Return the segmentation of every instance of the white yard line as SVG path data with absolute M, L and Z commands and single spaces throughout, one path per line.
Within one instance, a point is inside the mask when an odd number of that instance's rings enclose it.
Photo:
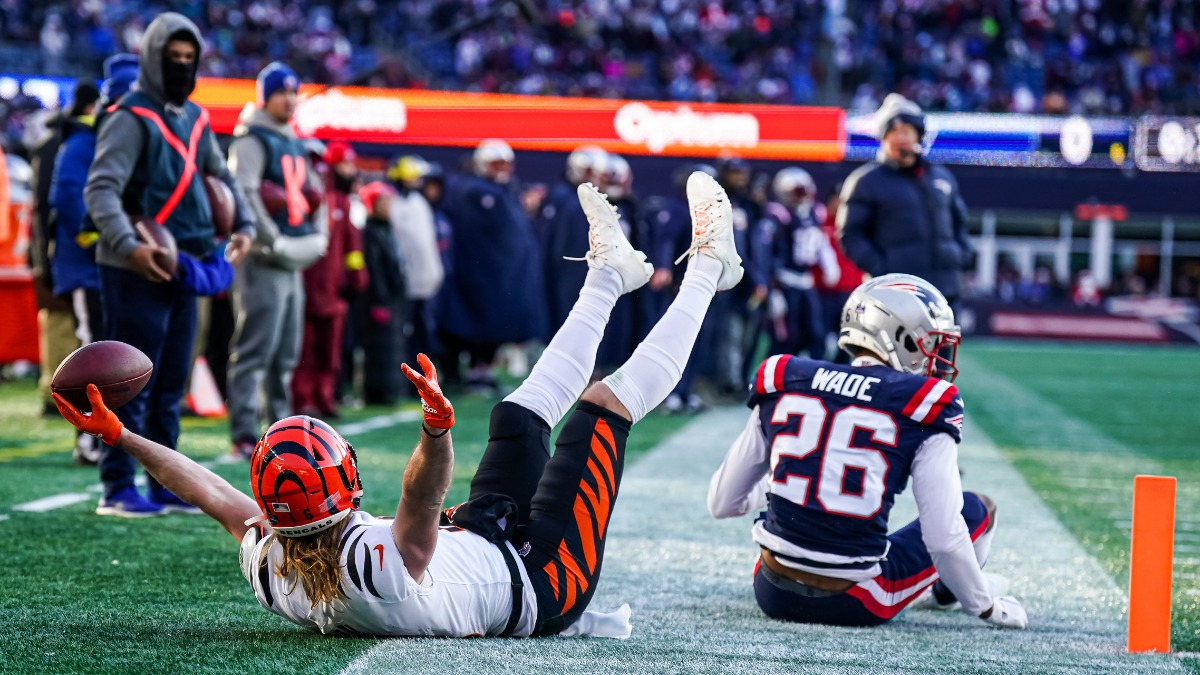
M 51 496 L 12 506 L 12 511 L 41 513 L 76 504 L 93 498 L 92 494 L 84 492 L 85 493 L 64 493 Z
M 693 672 L 807 673 L 972 671 L 982 667 L 998 672 L 1181 672 L 1181 665 L 1175 657 L 1123 654 L 1125 597 L 1097 561 L 1085 551 L 983 434 L 970 424 L 961 454 L 967 488 L 988 493 L 999 505 L 998 528 L 988 569 L 1009 576 L 1014 594 L 1024 600 L 1033 627 L 1026 632 L 1000 631 L 964 614 L 911 610 L 886 627 L 867 630 L 781 623 L 766 619 L 757 608 L 750 583 L 756 550 L 749 536 L 752 517 L 717 521 L 707 515 L 705 498 L 709 478 L 746 419 L 745 409 L 716 409 L 697 419 L 627 470 L 605 550 L 604 570 L 593 608 L 611 609 L 626 601 L 633 606 L 634 636 L 626 641 L 564 639 L 542 640 L 392 640 L 380 642 L 349 664 L 343 673 L 412 672 L 541 672 L 549 667 L 562 673 Z M 893 512 L 892 524 L 899 527 L 916 513 L 910 497 L 905 497 Z
M 395 412 L 391 414 L 369 418 L 360 421 L 334 426 L 343 436 L 352 436 L 391 427 L 403 423 L 415 422 L 421 419 L 422 415 L 420 410 L 409 409 Z
M 42 513 L 73 505 L 95 498 L 95 494 L 103 491 L 102 485 L 97 484 L 85 488 L 88 492 L 74 492 L 57 494 L 13 506 L 11 511 Z M 416 421 L 421 418 L 421 411 L 412 409 L 368 418 L 336 427 L 342 435 L 349 437 L 394 426 L 398 424 Z M 224 455 L 200 463 L 200 465 L 210 469 L 218 465 L 232 463 L 244 463 L 246 460 L 228 455 Z M 138 485 L 145 485 L 145 478 L 139 474 L 135 481 Z M 0 523 L 8 519 L 8 515 L 0 514 Z

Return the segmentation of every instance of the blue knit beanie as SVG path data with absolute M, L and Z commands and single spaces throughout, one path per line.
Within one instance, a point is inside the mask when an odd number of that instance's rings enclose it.
M 295 72 L 288 66 L 279 62 L 272 62 L 261 71 L 257 78 L 257 101 L 259 106 L 265 105 L 272 95 L 280 90 L 298 90 L 299 80 Z

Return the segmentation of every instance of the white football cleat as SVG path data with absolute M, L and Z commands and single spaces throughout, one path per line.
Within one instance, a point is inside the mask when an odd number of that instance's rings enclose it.
M 608 202 L 605 196 L 591 183 L 582 183 L 577 188 L 578 199 L 589 222 L 589 252 L 582 258 L 564 258 L 568 260 L 586 260 L 590 268 L 608 267 L 616 271 L 622 279 L 622 293 L 628 293 L 644 285 L 653 274 L 653 266 L 648 263 L 646 255 L 632 247 L 620 226 L 617 208 Z
M 685 258 L 701 253 L 705 254 L 721 262 L 723 269 L 717 284 L 717 291 L 730 289 L 739 283 L 744 273 L 734 240 L 732 207 L 728 195 L 716 180 L 704 172 L 696 171 L 689 176 L 686 188 L 693 227 L 691 247 L 675 261 L 676 265 Z

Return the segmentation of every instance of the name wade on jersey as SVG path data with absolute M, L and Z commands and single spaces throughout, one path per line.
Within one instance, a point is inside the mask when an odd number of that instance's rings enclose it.
M 880 378 L 822 368 L 818 368 L 813 375 L 810 387 L 813 390 L 836 394 L 866 402 L 871 402 L 874 398 L 870 392 L 873 385 L 878 384 L 881 380 Z

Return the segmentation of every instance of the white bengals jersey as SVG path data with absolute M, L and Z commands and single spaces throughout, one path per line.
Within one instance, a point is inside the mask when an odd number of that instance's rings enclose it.
M 349 516 L 340 546 L 340 586 L 346 597 L 313 606 L 295 575 L 282 577 L 276 572 L 282 559 L 282 547 L 273 533 L 262 537 L 258 528 L 251 528 L 243 539 L 240 551 L 241 569 L 261 605 L 295 624 L 324 633 L 385 636 L 428 636 L 451 637 L 492 636 L 502 634 L 512 610 L 511 577 L 502 555 L 496 546 L 473 533 L 453 527 L 440 529 L 435 553 L 420 584 L 409 576 L 392 538 L 391 519 L 378 519 L 358 510 Z M 523 565 L 518 565 L 524 586 L 524 601 L 521 619 L 513 636 L 530 636 L 536 621 L 536 598 Z

